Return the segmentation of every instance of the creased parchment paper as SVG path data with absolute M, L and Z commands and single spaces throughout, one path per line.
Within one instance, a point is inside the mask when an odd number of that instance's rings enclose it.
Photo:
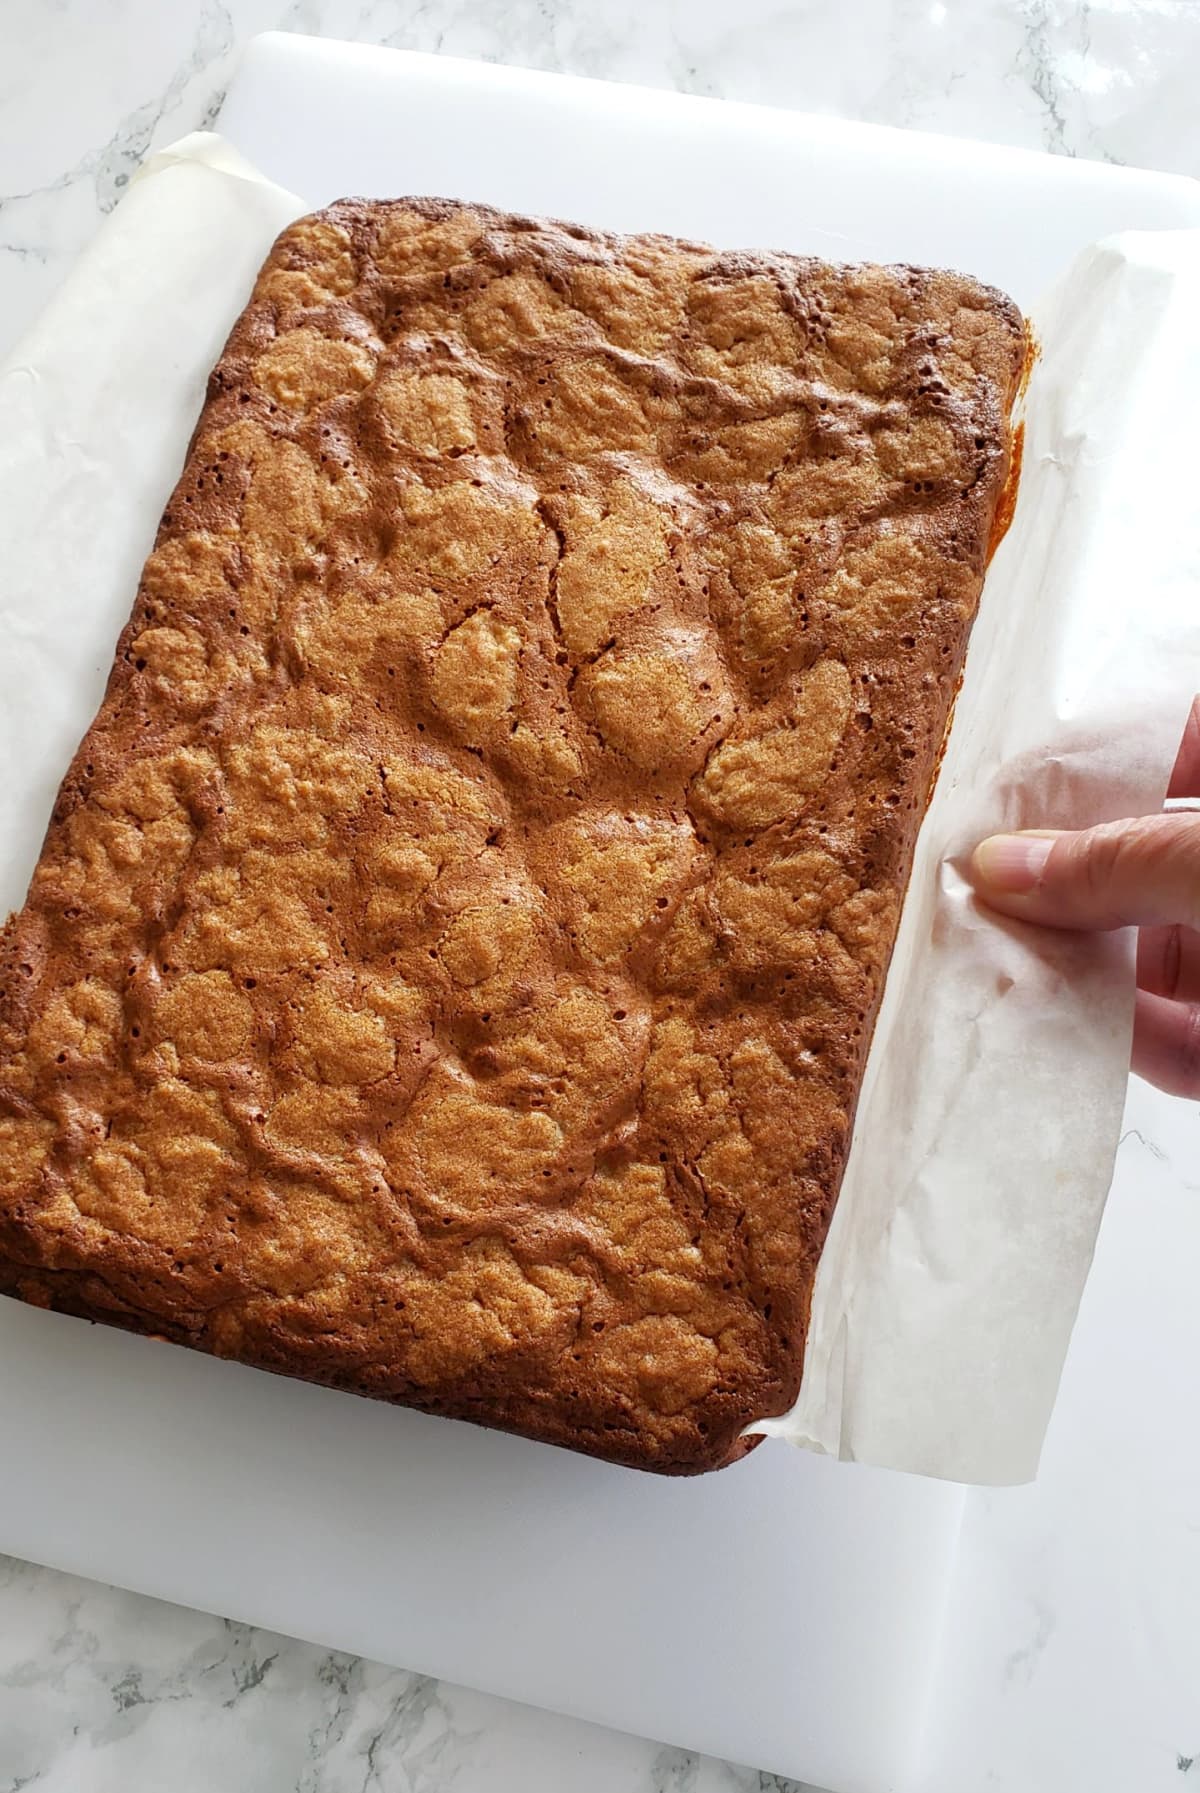
M 1009 1483 L 1033 1478 L 1096 1236 L 1119 1137 L 1132 1021 L 1133 941 L 1128 933 L 1087 938 L 998 922 L 976 906 L 962 874 L 974 843 L 990 831 L 1025 826 L 1082 826 L 1160 807 L 1192 695 L 1200 688 L 1200 509 L 1194 421 L 1200 408 L 1200 231 L 1114 237 L 1086 252 L 1032 320 L 1042 351 L 1027 392 L 1025 451 L 1016 517 L 990 568 L 940 778 L 926 818 L 864 1083 L 850 1162 L 817 1279 L 804 1384 L 793 1412 L 760 1429 L 852 1459 L 975 1483 Z
M 940 783 L 926 821 L 862 1097 L 850 1165 L 819 1275 L 803 1390 L 791 1414 L 755 1428 L 842 1456 L 964 1481 L 1011 1482 L 1033 1475 L 1109 1180 L 1124 1093 L 1131 1005 L 1131 942 L 1040 935 L 995 923 L 975 909 L 959 869 L 975 840 L 998 826 L 1089 822 L 1158 807 L 1200 665 L 1200 530 L 1189 422 L 1200 412 L 1200 232 L 1117 238 L 1089 253 L 1035 322 L 1043 352 L 1028 393 L 1024 471 L 1016 520 L 990 571 Z M 103 692 L 112 652 L 201 404 L 206 379 L 274 235 L 305 208 L 208 135 L 190 138 L 150 162 L 33 332 L 0 369 L 0 878 L 0 906 L 21 903 L 60 777 Z
M 60 780 L 102 697 L 118 635 L 128 619 L 140 574 L 203 402 L 206 381 L 274 236 L 305 209 L 299 199 L 266 182 L 214 134 L 196 134 L 150 160 L 33 329 L 0 366 L 0 910 L 22 904 Z

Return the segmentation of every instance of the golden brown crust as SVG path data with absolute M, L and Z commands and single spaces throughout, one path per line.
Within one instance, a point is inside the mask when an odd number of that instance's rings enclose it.
M 743 1426 L 794 1401 L 813 1276 L 843 1167 L 856 1094 L 915 840 L 982 579 L 1025 337 L 1011 302 L 959 275 L 715 252 L 661 238 L 616 238 L 441 201 L 343 202 L 284 231 L 224 352 L 95 721 L 63 783 L 25 909 L 7 925 L 0 968 L 0 1289 L 269 1368 L 556 1441 L 639 1467 L 694 1472 L 739 1455 Z

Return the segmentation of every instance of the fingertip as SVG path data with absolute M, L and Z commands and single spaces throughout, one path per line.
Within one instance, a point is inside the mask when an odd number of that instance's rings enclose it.
M 974 850 L 970 864 L 972 879 L 978 892 L 986 898 L 1024 896 L 1036 890 L 1057 836 L 1054 832 L 1030 831 L 994 835 L 983 840 Z

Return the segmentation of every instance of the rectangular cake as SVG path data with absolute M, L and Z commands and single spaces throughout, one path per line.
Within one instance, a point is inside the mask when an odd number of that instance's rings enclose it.
M 6 924 L 0 961 L 0 1291 L 269 1369 L 670 1473 L 720 1467 L 748 1448 L 755 1420 L 787 1410 L 799 1388 L 812 1283 L 846 1158 L 856 1099 L 906 883 L 1012 462 L 1009 416 L 1028 347 L 1021 316 L 1006 297 L 957 274 L 736 253 L 650 236 L 622 238 L 454 202 L 341 202 L 283 232 L 224 351 L 117 652 L 103 704 L 62 784 L 25 907 Z

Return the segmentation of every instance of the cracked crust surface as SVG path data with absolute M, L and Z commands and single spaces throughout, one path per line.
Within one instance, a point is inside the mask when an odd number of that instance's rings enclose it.
M 226 348 L 122 639 L 104 703 L 62 786 L 25 908 L 7 924 L 0 961 L 0 1290 L 269 1368 L 670 1472 L 709 1469 L 741 1453 L 741 1428 L 795 1400 L 813 1277 L 843 1168 L 863 1061 L 1009 464 L 1008 414 L 1026 354 L 1022 322 L 1008 299 L 959 275 L 730 253 L 653 237 L 617 238 L 447 201 L 343 202 L 284 231 Z

